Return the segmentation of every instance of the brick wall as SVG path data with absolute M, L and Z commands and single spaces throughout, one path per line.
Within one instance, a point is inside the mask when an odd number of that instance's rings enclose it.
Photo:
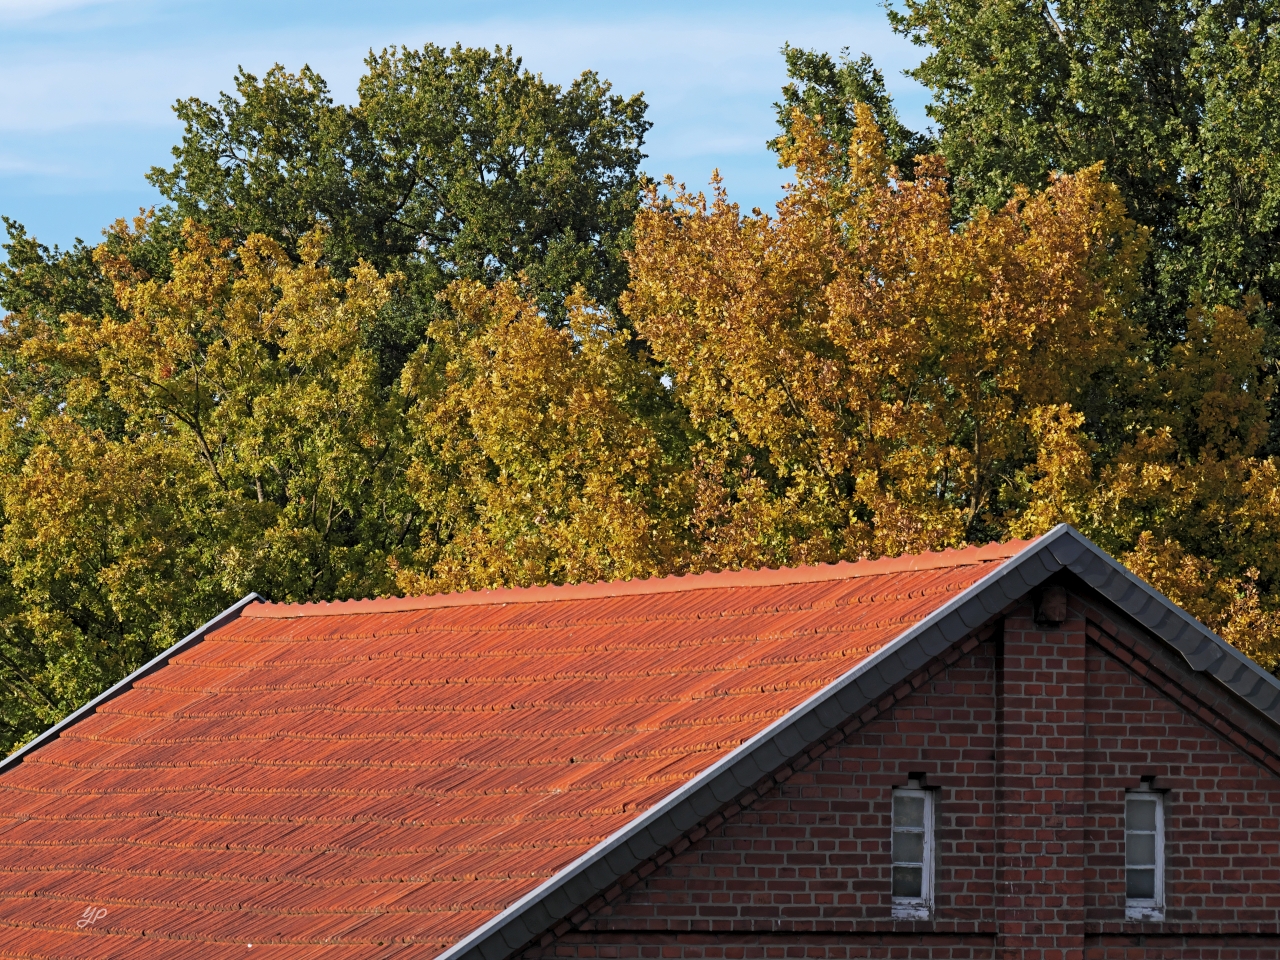
M 1036 625 L 1029 608 L 1016 611 L 986 641 L 971 640 L 847 725 L 822 753 L 682 849 L 663 854 L 616 900 L 575 916 L 575 923 L 526 952 L 525 960 L 550 957 L 627 958 L 953 958 L 1242 960 L 1280 957 L 1280 763 L 1274 729 L 1158 644 L 1111 620 L 1112 612 L 1072 596 L 1067 621 L 1056 628 Z M 891 920 L 889 881 L 891 790 L 918 773 L 937 794 L 937 901 L 932 921 Z M 1139 924 L 1123 920 L 1123 799 L 1146 776 L 1166 795 L 1166 922 Z
M 1180 657 L 1140 632 L 1111 622 L 1106 609 L 1080 603 L 1088 619 L 1086 787 L 1087 797 L 1085 896 L 1086 957 L 1216 960 L 1280 959 L 1280 761 L 1274 729 L 1267 720 L 1225 693 L 1215 681 L 1191 671 Z M 1161 924 L 1124 922 L 1123 807 L 1125 789 L 1137 786 L 1143 777 L 1153 777 L 1155 787 L 1164 793 L 1166 808 L 1166 917 Z

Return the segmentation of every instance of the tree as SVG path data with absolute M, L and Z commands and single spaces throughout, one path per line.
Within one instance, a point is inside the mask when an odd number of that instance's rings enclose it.
M 54 320 L 32 309 L 11 317 L 1 344 L 9 362 L 0 377 L 5 401 L 0 430 L 0 468 L 3 472 L 0 609 L 0 677 L 12 694 L 4 699 L 0 730 L 7 744 L 20 741 L 88 699 L 250 589 L 284 601 L 372 595 L 394 590 L 394 557 L 411 557 L 417 534 L 415 506 L 404 489 L 405 442 L 402 401 L 380 384 L 377 360 L 360 333 L 390 300 L 394 281 L 359 263 L 340 281 L 320 261 L 324 237 L 314 232 L 299 243 L 297 264 L 278 243 L 256 234 L 237 246 L 189 223 L 163 281 L 151 278 L 129 254 L 147 246 L 147 223 L 140 219 L 133 230 L 121 223 L 92 256 L 114 288 L 106 313 L 65 312 Z M 57 370 L 57 403 L 42 387 Z
M 262 80 L 241 71 L 236 80 L 238 97 L 224 95 L 217 106 L 190 98 L 175 107 L 186 128 L 171 170 L 153 169 L 150 178 L 182 217 L 204 222 L 215 236 L 240 240 L 255 232 L 275 238 L 292 256 L 318 220 L 326 226 L 325 259 L 340 276 L 362 259 L 379 270 L 404 273 L 408 300 L 391 316 L 400 326 L 383 334 L 398 363 L 412 352 L 436 310 L 434 297 L 455 277 L 491 283 L 522 274 L 543 309 L 561 318 L 564 298 L 579 284 L 598 302 L 612 304 L 627 282 L 623 254 L 639 199 L 641 148 L 649 125 L 642 97 L 621 98 L 589 71 L 563 89 L 527 72 L 510 51 L 425 46 L 420 52 L 393 47 L 368 57 L 355 106 L 335 105 L 322 78 L 307 67 L 295 75 L 275 66 Z
M 488 289 L 473 281 L 456 281 L 448 290 L 449 315 L 431 326 L 433 348 L 422 348 L 406 368 L 403 388 L 414 403 L 408 414 L 413 454 L 408 480 L 423 517 L 424 534 L 412 565 L 400 571 L 399 588 L 415 592 L 645 577 L 688 567 L 686 421 L 660 381 L 660 371 L 612 316 L 581 296 L 569 298 L 567 326 L 550 325 L 529 292 L 508 281 Z
M 855 60 L 850 58 L 847 47 L 841 51 L 838 62 L 825 52 L 803 50 L 784 43 L 783 53 L 790 82 L 782 88 L 783 102 L 774 104 L 783 134 L 769 143 L 770 148 L 786 156 L 795 143 L 790 131 L 793 117 L 798 109 L 812 122 L 817 123 L 824 136 L 834 143 L 847 147 L 857 126 L 856 105 L 865 103 L 885 137 L 889 161 L 908 179 L 913 175 L 916 157 L 936 153 L 936 145 L 930 137 L 911 130 L 902 123 L 886 89 L 882 73 L 875 68 L 871 57 L 865 53 Z
M 977 205 L 958 227 L 942 158 L 918 157 L 912 181 L 893 168 L 869 106 L 858 105 L 847 149 L 831 141 L 797 108 L 782 159 L 796 168 L 798 181 L 773 217 L 743 216 L 718 187 L 712 202 L 668 184 L 672 201 L 654 195 L 637 221 L 631 286 L 622 302 L 634 326 L 664 368 L 691 423 L 691 565 L 696 568 L 822 561 L 914 551 L 1043 533 L 1058 522 L 1072 522 L 1265 664 L 1280 667 L 1280 488 L 1276 461 L 1263 455 L 1272 385 L 1252 304 L 1192 311 L 1182 340 L 1162 353 L 1154 349 L 1137 310 L 1148 232 L 1130 219 L 1117 189 L 1097 166 L 1054 178 L 1042 192 L 1020 188 L 993 210 Z
M 1168 348 L 1182 337 L 1188 311 L 1198 303 L 1239 307 L 1254 301 L 1263 313 L 1254 320 L 1269 325 L 1271 305 L 1280 297 L 1280 139 L 1280 6 L 1271 0 L 1233 0 L 1221 4 L 1190 0 L 1059 0 L 903 0 L 902 10 L 889 10 L 894 28 L 928 50 L 922 63 L 909 73 L 934 91 L 929 114 L 940 126 L 939 146 L 953 176 L 957 215 L 962 221 L 975 207 L 1002 204 L 1019 185 L 1042 185 L 1052 171 L 1076 171 L 1100 162 L 1138 222 L 1152 231 L 1152 255 L 1141 302 L 1142 316 L 1160 346 Z
M 586 279 L 565 291 L 532 268 L 482 259 L 474 277 L 431 253 L 380 254 L 391 271 L 359 258 L 358 230 L 328 218 L 273 221 L 284 240 L 249 231 L 236 217 L 308 208 L 331 170 L 306 159 L 229 175 L 226 204 L 198 208 L 214 225 L 162 216 L 117 224 L 99 247 L 48 252 L 13 225 L 0 293 L 10 310 L 0 334 L 0 736 L 11 745 L 47 726 L 248 589 L 285 601 L 627 577 L 876 556 L 1037 534 L 1069 520 L 1262 662 L 1280 668 L 1280 464 L 1267 454 L 1274 383 L 1256 296 L 1232 305 L 1194 297 L 1177 336 L 1146 328 L 1147 263 L 1157 232 L 1135 221 L 1101 163 L 958 210 L 945 158 L 920 154 L 908 174 L 892 162 L 905 140 L 888 141 L 868 103 L 820 124 L 805 114 L 817 101 L 799 94 L 777 148 L 797 177 L 774 214 L 743 214 L 716 181 L 711 200 L 672 182 L 648 185 L 622 262 L 630 281 L 616 302 L 593 296 Z M 846 62 L 848 86 L 879 81 Z M 280 192 L 254 193 L 277 171 Z
M 261 81 L 245 73 L 217 106 L 187 99 L 175 108 L 187 126 L 172 168 L 150 174 L 172 205 L 108 230 L 100 245 L 48 250 L 10 220 L 0 280 L 0 432 L 0 686 L 0 742 L 14 744 L 55 721 L 250 588 L 280 600 L 393 593 L 398 575 L 437 588 L 482 574 L 447 570 L 464 552 L 469 520 L 483 526 L 485 490 L 449 488 L 449 504 L 470 498 L 472 515 L 441 518 L 432 491 L 464 468 L 463 443 L 434 427 L 466 401 L 461 383 L 436 402 L 419 373 L 483 361 L 462 318 L 467 297 L 437 298 L 452 282 L 519 283 L 529 361 L 575 356 L 573 336 L 586 336 L 587 380 L 610 369 L 644 387 L 638 356 L 616 354 L 631 336 L 582 326 L 586 299 L 612 304 L 626 282 L 625 250 L 640 195 L 646 105 L 641 97 L 620 98 L 591 72 L 562 89 L 524 70 L 510 51 L 427 48 L 370 55 L 356 106 L 335 105 L 319 75 L 273 68 Z M 594 559 L 537 560 L 524 575 L 508 563 L 497 577 L 572 577 L 651 568 L 660 554 L 623 546 L 604 529 Z M 604 494 L 611 463 L 544 491 L 542 506 L 582 478 L 593 510 L 611 496 L 618 505 L 645 481 Z M 587 409 L 633 406 L 600 391 L 620 385 L 596 382 Z
M 1134 355 L 1142 338 L 1127 309 L 1145 238 L 1096 169 L 1060 179 L 1036 195 L 1021 190 L 1007 205 L 955 231 L 942 161 L 921 157 L 912 182 L 894 172 L 869 107 L 860 104 L 847 156 L 797 110 L 785 161 L 796 166 L 798 183 L 772 216 L 743 216 L 718 187 L 713 202 L 679 191 L 670 210 L 654 199 L 637 221 L 632 286 L 622 302 L 637 330 L 666 369 L 701 438 L 698 467 L 702 494 L 695 516 L 700 538 L 718 566 L 826 560 L 931 548 L 1000 536 L 1020 494 L 1009 482 L 1036 454 L 1026 429 L 1040 411 L 1065 405 L 1085 411 L 1099 437 L 1116 432 L 1113 400 L 1136 388 Z

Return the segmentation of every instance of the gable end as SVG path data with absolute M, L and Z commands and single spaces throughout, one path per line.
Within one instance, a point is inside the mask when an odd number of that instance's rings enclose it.
M 1042 537 L 816 695 L 761 732 L 440 955 L 438 960 L 499 960 L 530 943 L 617 883 L 728 804 L 900 685 L 927 664 L 1028 595 L 1058 572 L 1069 571 L 1155 636 L 1176 648 L 1194 670 L 1211 676 L 1280 726 L 1280 682 L 1117 562 L 1072 527 L 1064 524 Z

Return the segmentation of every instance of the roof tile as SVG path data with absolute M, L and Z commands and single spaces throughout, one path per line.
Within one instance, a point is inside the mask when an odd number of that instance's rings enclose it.
M 454 943 L 980 579 L 1025 545 L 1016 543 L 879 561 L 629 582 L 310 605 L 256 604 L 0 775 L 0 954 L 17 957 L 172 957 L 234 953 L 252 942 L 256 956 L 335 960 L 371 956 L 376 945 L 414 945 L 425 957 Z M 94 924 L 78 926 L 90 906 L 107 912 Z

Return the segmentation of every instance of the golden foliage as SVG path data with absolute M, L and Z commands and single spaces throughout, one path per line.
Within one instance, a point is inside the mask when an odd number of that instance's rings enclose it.
M 1274 459 L 1259 455 L 1267 434 L 1267 402 L 1273 385 L 1263 378 L 1262 334 L 1248 325 L 1245 311 L 1220 308 L 1211 312 L 1195 311 L 1189 319 L 1190 336 L 1176 347 L 1168 363 L 1150 373 L 1140 403 L 1129 410 L 1133 422 L 1128 437 L 1113 451 L 1100 451 L 1088 436 L 1087 426 L 1079 416 L 1039 435 L 1035 462 L 1028 471 L 1036 492 L 1053 489 L 1056 512 L 1032 506 L 1009 524 L 1015 535 L 1037 535 L 1061 519 L 1075 524 L 1171 598 L 1270 669 L 1280 666 L 1280 560 L 1275 547 L 1280 530 L 1280 479 Z
M 400 547 L 414 505 L 401 488 L 405 450 L 402 401 L 378 385 L 372 353 L 362 345 L 362 329 L 387 301 L 391 283 L 363 265 L 340 283 L 317 261 L 318 241 L 305 243 L 302 263 L 294 264 L 269 240 L 254 236 L 236 250 L 189 223 L 167 281 L 151 280 L 100 246 L 102 268 L 115 281 L 120 317 L 65 314 L 54 324 L 15 324 L 6 343 L 25 366 L 6 375 L 0 458 L 5 474 L 1 544 L 9 604 L 3 626 L 16 663 L 23 661 L 21 694 L 35 706 L 34 730 L 116 679 L 249 590 L 294 599 L 375 594 L 395 589 L 388 561 Z M 23 388 L 33 370 L 59 385 L 57 395 Z M 138 241 L 148 225 L 142 220 L 134 230 L 117 225 L 118 250 Z
M 1002 531 L 1011 479 L 1035 454 L 1034 430 L 1056 410 L 1105 404 L 1134 381 L 1137 332 L 1124 311 L 1144 240 L 1096 169 L 1059 179 L 1039 195 L 1022 192 L 1004 208 L 954 230 L 941 161 L 921 160 L 916 182 L 904 182 L 886 165 L 882 141 L 864 108 L 850 154 L 848 178 L 804 117 L 797 114 L 788 160 L 796 165 L 799 182 L 773 216 L 743 215 L 718 186 L 711 202 L 677 188 L 669 205 L 654 195 L 637 223 L 632 283 L 623 306 L 656 357 L 670 370 L 678 397 L 700 433 L 698 510 L 717 565 L 827 559 L 935 548 Z
M 786 150 L 798 178 L 773 215 L 741 212 L 716 180 L 710 200 L 667 181 L 637 217 L 623 319 L 576 294 L 560 323 L 520 284 L 453 283 L 425 342 L 393 378 L 369 343 L 396 305 L 396 280 L 361 264 L 339 281 L 322 262 L 320 233 L 302 240 L 298 262 L 261 235 L 232 247 L 188 223 L 165 280 L 148 277 L 132 255 L 149 225 L 121 226 L 95 253 L 121 308 L 111 315 L 11 316 L 0 336 L 2 386 L 0 652 L 10 696 L 2 719 L 13 740 L 43 727 L 243 592 L 307 599 L 575 581 L 873 556 L 1036 534 L 1071 522 L 1263 664 L 1280 666 L 1280 475 L 1263 451 L 1270 429 L 1262 337 L 1245 309 L 1193 310 L 1185 340 L 1159 354 L 1133 316 L 1146 241 L 1097 167 L 1062 177 L 956 226 L 941 160 L 921 156 L 909 181 L 888 164 L 882 137 L 863 108 L 846 157 L 797 114 Z
M 1280 665 L 1280 502 L 1275 461 L 1259 456 L 1270 428 L 1261 332 L 1249 323 L 1251 307 L 1192 311 L 1188 336 L 1161 360 L 1131 309 L 1147 243 L 1098 167 L 1056 178 L 1040 193 L 1019 189 L 1007 205 L 955 227 L 941 160 L 918 157 L 912 182 L 887 165 L 884 143 L 866 108 L 858 108 L 858 124 L 845 159 L 797 112 L 784 160 L 796 166 L 797 182 L 774 216 L 743 215 L 716 181 L 711 201 L 666 181 L 666 197 L 654 190 L 637 223 L 631 287 L 622 302 L 637 331 L 672 378 L 675 401 L 688 411 L 693 430 L 692 566 L 756 565 L 894 553 L 1043 533 L 1059 522 L 1073 523 L 1263 663 Z
M 649 576 L 666 572 L 676 565 L 674 527 L 679 521 L 680 480 L 673 451 L 662 448 L 661 387 L 652 368 L 630 352 L 630 337 L 581 295 L 567 300 L 568 326 L 554 328 L 513 283 L 503 283 L 489 291 L 478 283 L 458 282 L 447 292 L 452 317 L 431 327 L 432 348 L 423 348 L 406 368 L 402 384 L 415 403 L 410 413 L 416 455 L 407 476 L 431 535 L 424 537 L 413 567 L 400 570 L 400 589 L 415 592 Z

